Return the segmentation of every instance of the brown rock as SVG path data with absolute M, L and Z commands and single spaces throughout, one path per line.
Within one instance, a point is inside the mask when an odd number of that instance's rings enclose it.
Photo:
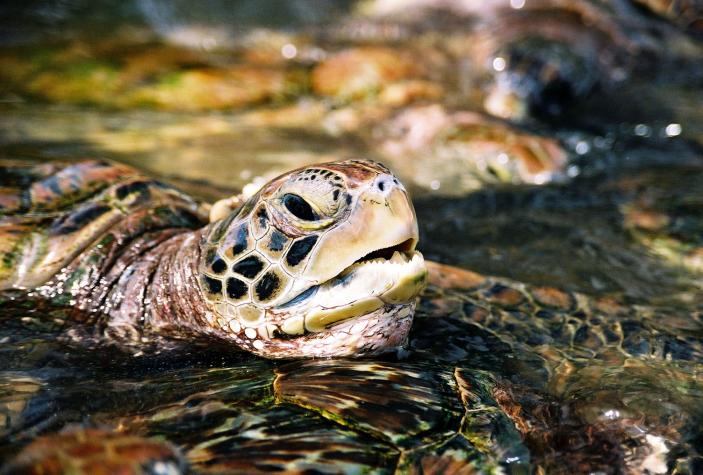
M 313 91 L 317 94 L 345 99 L 359 98 L 368 94 L 379 92 L 383 87 L 395 82 L 419 76 L 421 72 L 419 67 L 408 55 L 390 48 L 380 47 L 360 47 L 344 50 L 332 56 L 317 66 L 313 71 L 312 80 Z

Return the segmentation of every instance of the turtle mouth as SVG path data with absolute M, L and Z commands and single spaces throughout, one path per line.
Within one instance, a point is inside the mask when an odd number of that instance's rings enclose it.
M 376 262 L 391 261 L 397 253 L 409 259 L 411 259 L 415 252 L 415 246 L 416 242 L 414 238 L 410 238 L 396 245 L 372 251 L 358 259 L 339 274 L 342 274 L 355 265 L 365 263 L 363 262 L 378 261 Z
M 342 270 L 334 277 L 310 288 L 279 308 L 290 315 L 281 326 L 282 331 L 290 336 L 301 336 L 311 333 L 318 333 L 330 330 L 338 330 L 360 317 L 373 313 L 384 315 L 384 306 L 389 310 L 399 305 L 406 305 L 414 300 L 424 288 L 427 280 L 427 271 L 422 254 L 415 250 L 416 239 L 408 239 L 398 244 L 371 251 Z

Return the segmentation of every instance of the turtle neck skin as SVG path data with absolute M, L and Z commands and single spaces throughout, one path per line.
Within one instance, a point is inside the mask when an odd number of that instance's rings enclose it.
M 208 317 L 211 313 L 208 309 L 198 281 L 198 266 L 202 251 L 202 235 L 205 229 L 193 232 L 177 235 L 161 244 L 153 253 L 158 262 L 148 282 L 144 283 L 145 309 L 148 316 L 147 326 L 161 334 L 199 333 L 204 334 L 217 333 L 209 324 Z
M 138 259 L 125 267 L 120 277 L 109 291 L 105 325 L 107 334 L 113 336 L 133 333 L 147 339 L 150 334 L 167 335 L 177 337 L 198 334 L 215 335 L 219 333 L 208 321 L 209 311 L 198 281 L 198 265 L 201 254 L 202 230 L 176 233 L 172 231 L 164 233 L 165 239 L 153 248 L 140 255 Z
M 210 227 L 178 206 L 156 212 L 152 209 L 145 209 L 128 216 L 92 245 L 52 280 L 37 291 L 55 305 L 68 309 L 68 317 L 73 321 L 96 327 L 95 336 L 102 335 L 112 339 L 137 342 L 149 338 L 151 334 L 179 336 L 216 333 L 207 320 L 208 310 L 198 282 L 197 268 L 201 253 L 201 237 Z

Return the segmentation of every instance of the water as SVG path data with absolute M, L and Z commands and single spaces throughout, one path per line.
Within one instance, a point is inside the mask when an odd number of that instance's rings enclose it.
M 553 3 L 535 12 L 529 2 L 444 2 L 451 11 L 429 11 L 421 0 L 399 10 L 394 2 L 341 3 L 322 7 L 312 2 L 269 2 L 260 10 L 245 1 L 231 9 L 220 1 L 193 8 L 158 1 L 127 2 L 111 17 L 101 3 L 57 2 L 42 7 L 7 4 L 2 24 L 23 18 L 28 28 L 6 30 L 0 52 L 0 158 L 45 160 L 106 157 L 136 166 L 210 202 L 304 164 L 355 156 L 373 157 L 389 165 L 412 191 L 421 230 L 420 248 L 427 258 L 484 275 L 460 274 L 428 289 L 420 305 L 407 351 L 373 360 L 270 362 L 209 342 L 179 342 L 162 351 L 132 352 L 70 339 L 77 327 L 55 323 L 59 316 L 28 301 L 2 303 L 0 317 L 0 461 L 8 458 L 35 438 L 77 423 L 169 439 L 180 447 L 196 472 L 282 468 L 377 472 L 462 470 L 563 473 L 699 473 L 703 468 L 701 439 L 703 279 L 703 185 L 702 46 L 696 23 L 674 24 L 626 1 Z M 533 76 L 500 76 L 514 65 L 509 46 L 527 26 L 591 63 L 597 88 L 556 112 L 553 104 L 567 104 L 563 87 L 540 95 L 532 89 Z M 539 71 L 543 61 L 557 69 L 574 63 L 548 47 L 525 60 Z M 489 102 L 491 89 L 510 87 L 536 102 Z M 581 78 L 561 69 L 567 84 L 580 85 Z

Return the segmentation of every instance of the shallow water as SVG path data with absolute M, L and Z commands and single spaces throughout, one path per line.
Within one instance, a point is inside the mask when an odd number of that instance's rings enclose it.
M 675 31 L 648 13 L 645 17 L 671 36 L 669 60 L 646 64 L 580 100 L 560 116 L 508 122 L 487 115 L 480 95 L 486 86 L 462 23 L 425 12 L 426 20 L 369 17 L 374 1 L 354 10 L 348 3 L 309 16 L 306 2 L 296 2 L 269 22 L 243 8 L 242 22 L 201 12 L 165 11 L 163 3 L 143 1 L 121 10 L 114 22 L 130 27 L 94 44 L 82 38 L 81 28 L 103 24 L 100 8 L 69 11 L 11 36 L 0 53 L 6 72 L 0 82 L 0 159 L 56 160 L 102 156 L 136 166 L 209 202 L 304 164 L 356 156 L 379 159 L 393 169 L 412 192 L 421 231 L 420 249 L 427 258 L 494 278 L 484 281 L 472 274 L 428 290 L 422 300 L 406 351 L 373 360 L 270 362 L 205 342 L 180 342 L 168 351 L 132 354 L 111 346 L 67 341 L 72 328 L 48 321 L 43 310 L 5 300 L 0 311 L 0 460 L 5 460 L 38 436 L 80 424 L 169 439 L 183 449 L 195 472 L 266 470 L 270 469 L 431 473 L 502 470 L 511 473 L 699 473 L 703 470 L 703 342 L 703 79 L 700 36 Z M 221 105 L 178 102 L 158 92 L 160 72 L 226 68 L 229 62 L 273 74 L 284 70 L 305 76 L 295 87 Z M 414 52 L 425 72 L 371 84 L 364 92 L 347 96 L 321 93 L 309 77 L 320 63 L 340 50 L 360 45 Z M 110 63 L 119 76 L 132 65 L 138 80 L 122 78 L 109 97 L 84 94 L 113 76 L 70 76 L 70 66 L 87 60 Z M 165 45 L 190 51 L 195 57 L 181 63 L 161 48 Z M 558 288 L 565 304 L 539 298 L 545 288 Z M 491 24 L 483 11 L 466 24 Z M 192 85 L 177 93 L 197 96 L 200 85 Z M 51 58 L 28 67 L 22 57 Z M 151 99 L 155 103 L 133 101 L 133 91 Z M 153 63 L 131 62 L 143 52 Z M 643 40 L 623 25 L 623 36 Z M 55 30 L 60 15 L 65 37 Z M 556 10 L 552 21 L 567 23 Z

